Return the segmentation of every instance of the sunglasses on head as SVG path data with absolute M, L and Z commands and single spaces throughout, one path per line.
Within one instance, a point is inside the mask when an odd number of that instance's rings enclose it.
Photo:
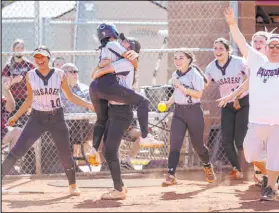
M 72 71 L 68 71 L 68 72 L 76 74 L 77 73 L 79 72 L 76 70 L 70 70 Z
M 42 47 L 38 47 L 40 48 L 37 48 L 33 51 L 37 51 L 44 50 L 47 51 L 50 55 L 50 52 L 48 48 Z
M 271 49 L 275 49 L 273 48 L 279 49 L 279 44 L 268 44 L 268 47 Z

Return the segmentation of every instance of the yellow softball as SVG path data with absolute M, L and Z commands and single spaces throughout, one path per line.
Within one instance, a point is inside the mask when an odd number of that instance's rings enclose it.
M 159 112 L 165 112 L 167 108 L 166 104 L 164 103 L 159 103 L 157 109 L 158 107 Z

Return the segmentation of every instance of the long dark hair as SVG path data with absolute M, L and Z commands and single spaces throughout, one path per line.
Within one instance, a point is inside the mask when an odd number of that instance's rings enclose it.
M 108 38 L 105 38 L 101 40 L 101 44 L 96 50 L 96 51 L 100 50 L 106 46 L 109 41 L 110 37 L 106 37 Z
M 192 52 L 184 50 L 181 50 L 177 51 L 174 53 L 178 52 L 182 52 L 189 60 L 190 58 L 189 68 L 190 66 L 196 69 L 200 74 L 203 78 L 205 83 L 207 84 L 208 82 L 207 78 L 204 73 L 202 69 L 198 66 L 195 64 L 194 63 L 196 60 L 195 56 Z
M 214 44 L 219 43 L 223 44 L 225 48 L 229 53 L 230 56 L 233 51 L 233 49 L 231 45 L 230 44 L 230 43 L 227 39 L 223 38 L 217 38 L 214 42 Z

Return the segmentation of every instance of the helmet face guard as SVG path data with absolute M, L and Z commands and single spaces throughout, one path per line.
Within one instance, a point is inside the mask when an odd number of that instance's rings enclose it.
M 116 27 L 112 24 L 102 23 L 104 24 L 100 24 L 97 29 L 97 33 L 99 41 L 101 42 L 103 39 L 113 37 L 117 39 L 119 35 L 119 33 Z

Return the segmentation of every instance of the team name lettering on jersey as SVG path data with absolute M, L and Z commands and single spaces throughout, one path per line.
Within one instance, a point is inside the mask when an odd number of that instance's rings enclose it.
M 33 90 L 33 94 L 34 96 L 47 95 L 58 95 L 58 94 L 60 90 L 56 88 L 46 88 L 42 89 L 37 89 Z
M 279 68 L 278 68 L 274 70 L 267 70 L 261 67 L 260 68 L 257 73 L 257 76 L 264 77 L 268 77 L 266 76 L 270 77 L 277 76 L 278 78 L 279 74 Z
M 217 81 L 217 82 L 219 85 L 228 84 L 228 83 L 231 84 L 240 83 L 241 79 L 241 77 L 226 77 L 228 78 L 224 78 Z
M 54 109 L 62 107 L 62 103 L 60 95 L 61 83 L 63 79 L 64 73 L 64 71 L 59 69 L 53 68 L 52 68 L 50 72 L 50 76 L 47 80 L 43 78 L 40 74 L 36 69 L 32 70 L 27 73 L 30 85 L 32 89 L 33 98 L 32 99 L 32 108 L 41 111 L 50 111 Z

